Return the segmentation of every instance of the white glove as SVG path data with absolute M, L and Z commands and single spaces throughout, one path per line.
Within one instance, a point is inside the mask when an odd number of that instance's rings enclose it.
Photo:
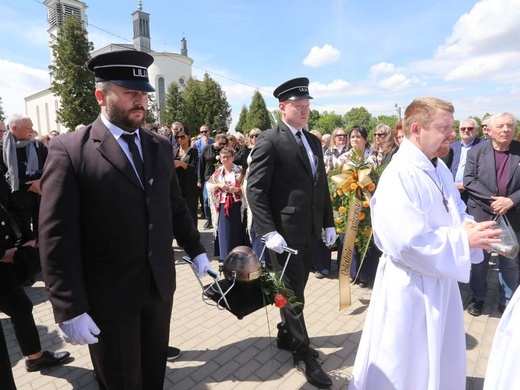
M 65 342 L 75 345 L 93 344 L 98 342 L 98 338 L 93 336 L 99 336 L 100 330 L 93 320 L 86 312 L 82 314 L 59 324 L 61 331 L 61 335 Z
M 274 251 L 279 254 L 283 253 L 284 249 L 287 245 L 286 241 L 284 239 L 278 232 L 274 231 L 264 235 L 263 238 L 265 239 L 265 243 L 267 248 Z
M 211 266 L 207 256 L 206 253 L 204 253 L 197 255 L 193 260 L 191 266 L 197 273 L 199 277 L 200 278 L 201 278 L 206 274 L 208 270 L 211 270 Z
M 336 240 L 336 231 L 334 227 L 326 227 L 325 230 L 323 237 L 323 241 L 327 247 L 332 246 Z

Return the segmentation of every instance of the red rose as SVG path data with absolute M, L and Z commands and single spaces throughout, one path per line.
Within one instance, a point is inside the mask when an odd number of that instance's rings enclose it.
M 276 294 L 274 297 L 274 302 L 276 307 L 279 308 L 283 308 L 287 304 L 287 300 L 284 296 L 280 294 Z

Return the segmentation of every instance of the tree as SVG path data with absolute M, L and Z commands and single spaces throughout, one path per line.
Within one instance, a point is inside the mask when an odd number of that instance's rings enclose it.
M 95 85 L 93 73 L 86 68 L 85 63 L 89 60 L 93 45 L 87 38 L 87 33 L 78 16 L 67 15 L 56 36 L 51 36 L 51 48 L 55 61 L 49 68 L 53 77 L 51 85 L 51 90 L 55 95 L 60 97 L 61 105 L 57 112 L 57 121 L 62 124 L 71 131 L 79 124 L 87 124 L 93 122 L 99 113 L 99 107 L 94 95 Z
M 246 105 L 243 105 L 240 113 L 238 121 L 235 127 L 235 131 L 244 134 L 246 133 L 251 129 L 247 130 L 246 127 L 248 112 Z
M 155 94 L 148 93 L 148 105 L 146 113 L 146 123 L 157 124 L 159 117 L 159 111 L 158 106 L 156 100 Z
M 249 131 L 254 128 L 258 128 L 264 130 L 271 128 L 272 124 L 271 119 L 264 100 L 260 92 L 256 90 L 253 95 L 253 97 L 250 105 L 246 123 L 246 131 Z
M 371 120 L 371 114 L 363 107 L 359 107 L 357 108 L 353 108 L 344 115 L 344 122 L 347 127 L 351 127 L 356 125 L 360 125 L 364 126 L 368 129 L 370 128 Z
M 183 113 L 183 97 L 178 84 L 176 82 L 172 82 L 168 87 L 167 93 L 165 99 L 165 108 L 161 112 L 161 122 L 170 125 L 175 121 L 179 121 L 189 127 L 188 124 L 183 122 L 182 111 Z
M 191 129 L 198 129 L 204 124 L 208 125 L 211 129 L 222 128 L 227 130 L 231 122 L 231 110 L 225 94 L 219 84 L 216 82 L 206 73 L 202 82 L 192 77 L 188 80 L 185 90 L 182 93 L 182 112 L 177 119 L 187 126 Z
M 333 130 L 338 127 L 344 127 L 344 122 L 342 116 L 333 112 L 329 113 L 326 111 L 322 113 L 320 118 L 318 121 L 318 130 L 323 134 L 328 133 L 332 133 Z
M 0 96 L 0 122 L 4 122 L 6 120 L 5 115 L 2 104 L 2 99 Z
M 318 130 L 319 125 L 318 124 L 320 117 L 321 116 L 318 110 L 313 109 L 313 110 L 310 111 L 309 118 L 307 125 L 308 129 L 310 130 L 314 129 Z

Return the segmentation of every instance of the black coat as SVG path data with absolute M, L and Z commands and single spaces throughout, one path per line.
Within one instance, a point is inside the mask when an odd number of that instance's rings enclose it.
M 252 212 L 257 234 L 263 235 L 272 231 L 276 231 L 282 235 L 288 244 L 297 246 L 305 244 L 309 239 L 318 240 L 321 236 L 322 228 L 334 226 L 332 210 L 321 145 L 318 139 L 309 132 L 304 131 L 305 136 L 316 157 L 317 164 L 317 171 L 316 178 L 313 177 L 309 160 L 307 156 L 298 145 L 291 131 L 285 123 L 281 122 L 275 128 L 261 132 L 251 153 L 252 157 L 247 186 L 247 199 Z
M 44 278 L 57 322 L 62 322 L 87 312 L 103 318 L 124 316 L 140 310 L 147 301 L 150 284 L 154 281 L 163 300 L 170 300 L 175 289 L 174 253 L 172 246 L 173 236 L 192 258 L 204 251 L 199 234 L 194 225 L 174 173 L 172 149 L 167 138 L 139 129 L 144 160 L 145 176 L 145 189 L 141 187 L 132 166 L 115 138 L 99 118 L 94 123 L 79 130 L 52 139 L 49 145 L 49 153 L 42 180 L 42 202 L 40 212 L 40 246 Z

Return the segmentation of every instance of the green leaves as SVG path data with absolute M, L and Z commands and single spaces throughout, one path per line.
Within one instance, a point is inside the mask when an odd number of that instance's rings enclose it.
M 52 36 L 51 49 L 53 54 L 54 62 L 50 67 L 52 78 L 51 91 L 60 98 L 61 106 L 57 113 L 58 121 L 71 131 L 79 124 L 87 124 L 93 122 L 99 113 L 99 107 L 94 95 L 95 86 L 93 73 L 86 68 L 85 63 L 89 60 L 93 45 L 87 38 L 87 33 L 79 18 L 73 15 L 67 15 L 56 36 Z

